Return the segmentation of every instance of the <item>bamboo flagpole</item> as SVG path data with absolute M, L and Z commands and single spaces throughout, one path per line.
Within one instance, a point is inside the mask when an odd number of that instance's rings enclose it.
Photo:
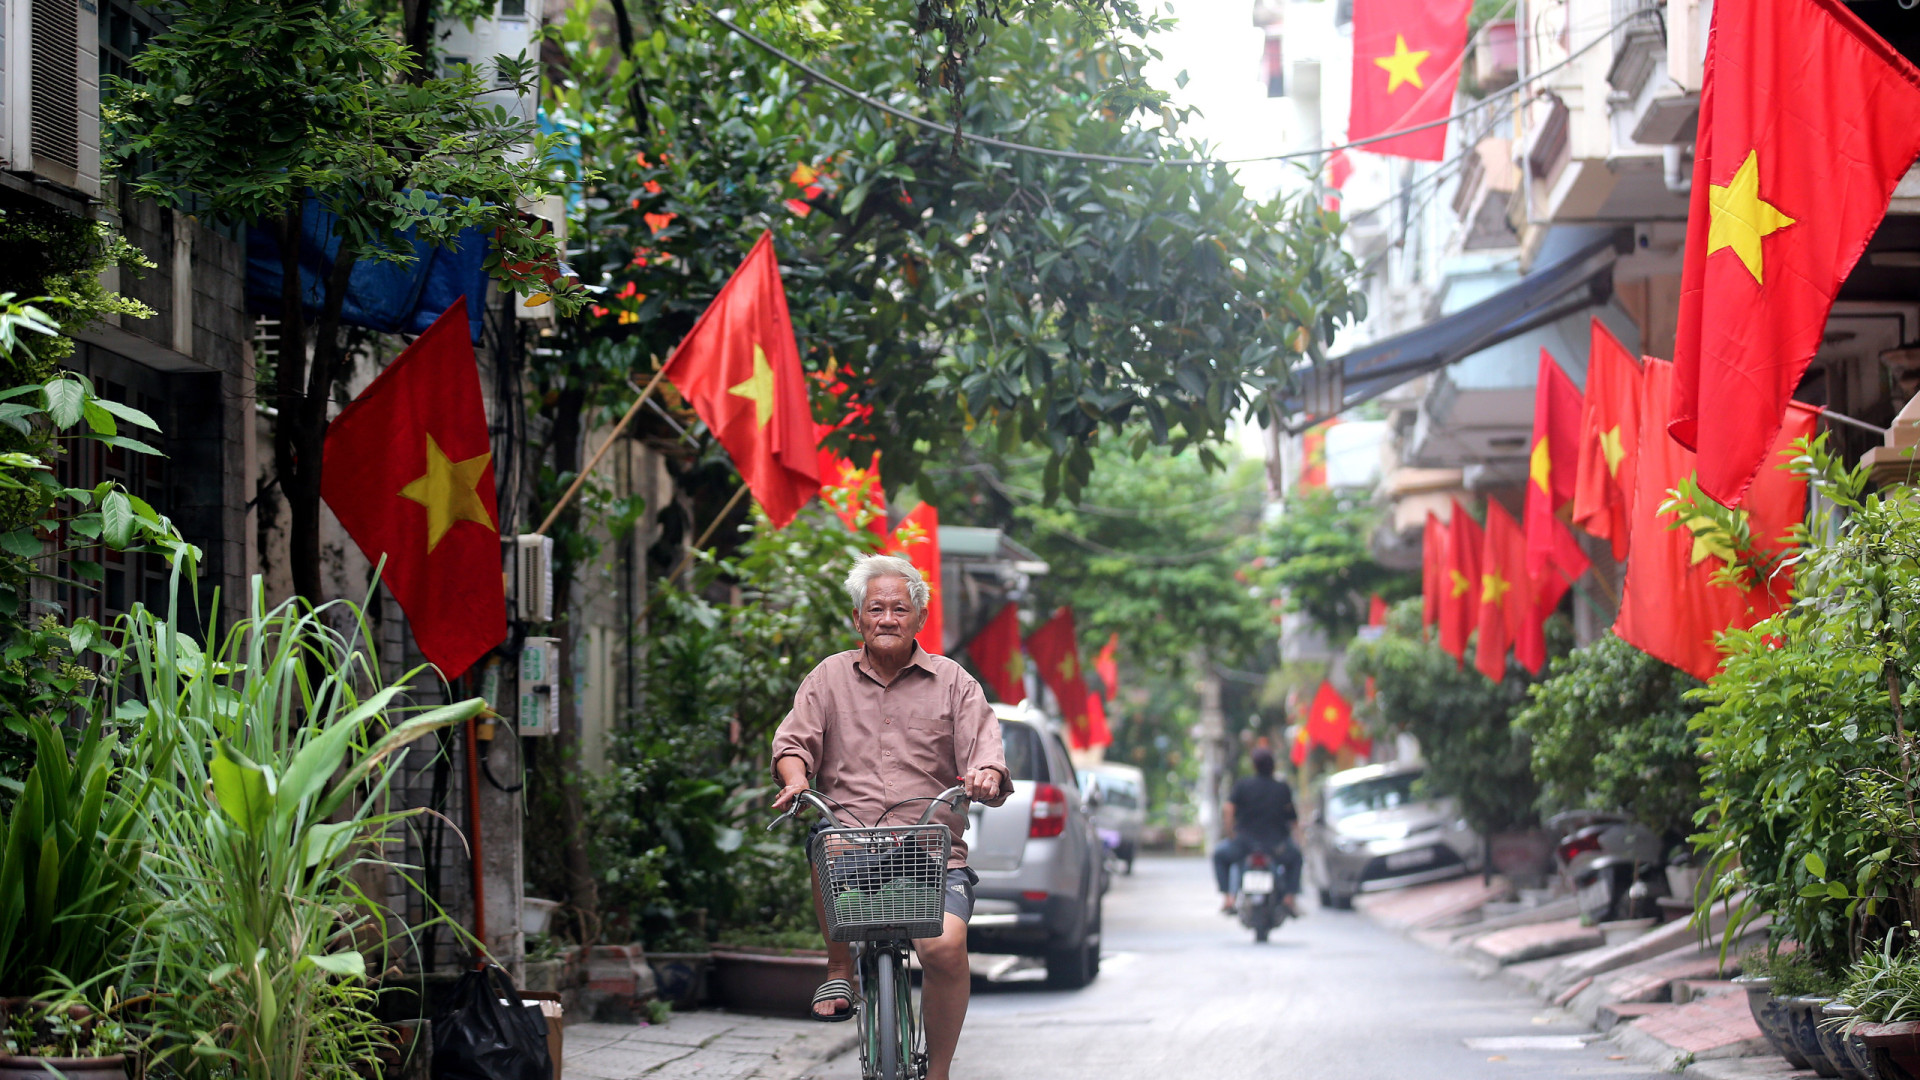
M 596 468 L 615 442 L 619 439 L 640 409 L 649 399 L 664 375 L 668 365 L 662 364 L 626 412 L 606 439 L 582 468 L 559 500 L 532 535 L 544 535 L 575 496 L 587 478 Z

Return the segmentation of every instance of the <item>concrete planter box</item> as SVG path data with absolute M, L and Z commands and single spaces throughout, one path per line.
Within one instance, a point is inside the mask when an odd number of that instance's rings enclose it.
M 803 1017 L 810 1008 L 813 994 L 827 977 L 827 953 L 823 950 L 766 950 L 738 947 L 726 949 L 715 949 L 711 955 L 711 990 L 716 1004 L 742 1012 L 782 1017 Z
M 695 1008 L 708 1002 L 713 955 L 709 952 L 648 952 L 647 961 L 653 972 L 659 998 L 671 1003 L 675 1009 L 684 1010 Z

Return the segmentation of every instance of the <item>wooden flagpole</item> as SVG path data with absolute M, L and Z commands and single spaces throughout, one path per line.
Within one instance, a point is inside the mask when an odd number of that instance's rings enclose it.
M 593 472 L 612 446 L 621 436 L 640 409 L 650 397 L 664 375 L 667 365 L 663 364 L 654 374 L 652 378 L 620 420 L 614 429 L 581 470 L 559 500 L 532 535 L 544 535 L 575 496 L 589 475 Z

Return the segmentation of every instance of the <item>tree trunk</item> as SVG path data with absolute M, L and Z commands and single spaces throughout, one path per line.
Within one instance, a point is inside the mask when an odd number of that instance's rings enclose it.
M 356 255 L 342 245 L 326 284 L 322 310 L 313 327 L 306 323 L 299 270 L 302 241 L 302 208 L 298 203 L 279 221 L 283 279 L 281 293 L 281 345 L 275 373 L 275 397 L 278 414 L 274 427 L 275 470 L 289 511 L 288 560 L 295 594 L 317 604 L 325 601 L 320 559 L 320 476 L 330 391 L 341 357 L 340 316 Z
M 433 15 L 433 0 L 402 0 L 401 6 L 404 44 L 414 54 L 417 66 L 409 77 L 409 81 L 418 84 L 434 76 L 432 51 Z
M 561 830 L 569 901 L 580 921 L 582 944 L 592 944 L 599 936 L 601 922 L 586 829 L 586 811 L 581 781 L 584 768 L 578 706 L 572 678 L 562 678 L 560 693 L 560 726 L 555 742 L 562 764 L 557 773 L 560 789 Z M 555 403 L 551 439 L 555 476 L 564 477 L 578 471 L 582 463 L 583 418 L 586 402 L 584 393 L 577 385 L 561 392 Z M 577 630 L 568 613 L 575 566 L 557 550 L 554 587 L 555 630 L 559 638 L 559 663 L 561 672 L 570 672 Z M 577 509 L 569 509 L 556 523 L 558 531 L 576 528 L 579 520 Z

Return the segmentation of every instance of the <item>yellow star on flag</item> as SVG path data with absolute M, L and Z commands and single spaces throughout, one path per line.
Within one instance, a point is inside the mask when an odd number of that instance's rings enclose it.
M 1337 708 L 1329 705 L 1323 712 L 1323 718 L 1330 721 L 1339 719 L 1339 712 Z
M 1529 475 L 1532 482 L 1544 493 L 1551 494 L 1550 484 L 1551 462 L 1547 436 L 1543 435 L 1534 445 L 1530 459 Z
M 1481 602 L 1498 604 L 1503 602 L 1504 595 L 1508 592 L 1512 584 L 1493 572 L 1482 575 L 1482 587 Z
M 490 462 L 491 452 L 457 462 L 450 460 L 429 433 L 426 440 L 426 473 L 400 490 L 399 495 L 426 507 L 428 512 L 427 548 L 430 554 L 457 521 L 470 521 L 494 530 L 498 526 L 486 508 L 478 487 Z
M 1396 35 L 1394 54 L 1373 59 L 1375 64 L 1388 72 L 1389 81 L 1387 91 L 1390 95 L 1403 84 L 1410 82 L 1416 88 L 1424 89 L 1424 84 L 1418 67 L 1432 54 L 1430 50 L 1409 50 L 1402 35 Z
M 1698 565 L 1710 556 L 1727 563 L 1733 562 L 1735 553 L 1725 533 L 1703 534 L 1713 521 L 1705 515 L 1685 520 L 1684 526 L 1692 537 L 1692 543 L 1689 555 L 1690 565 Z M 1743 509 L 1735 512 L 1743 523 L 1747 520 L 1747 511 Z
M 1619 466 L 1624 457 L 1624 448 L 1620 429 L 1617 425 L 1612 428 L 1599 434 L 1598 438 L 1603 457 L 1607 466 L 1610 477 L 1617 477 Z
M 729 388 L 727 393 L 745 398 L 753 402 L 755 409 L 756 425 L 763 428 L 769 423 L 773 413 L 774 393 L 774 377 L 763 348 L 755 343 L 753 351 L 753 369 L 749 378 Z
M 1457 569 L 1451 569 L 1449 572 L 1451 576 L 1451 597 L 1458 598 L 1465 595 L 1471 590 L 1472 582 L 1464 573 Z
M 1075 677 L 1076 671 L 1076 665 L 1073 657 L 1069 656 L 1063 658 L 1058 666 L 1058 670 L 1059 676 L 1063 679 L 1070 679 Z
M 1017 651 L 1008 657 L 1004 667 L 1004 672 L 1008 678 L 1017 681 L 1023 679 L 1025 674 L 1025 667 L 1022 655 Z
M 1764 282 L 1762 239 L 1796 222 L 1760 198 L 1757 151 L 1750 152 L 1727 186 L 1710 185 L 1710 224 L 1707 252 L 1709 256 L 1722 249 L 1731 248 L 1758 284 Z

